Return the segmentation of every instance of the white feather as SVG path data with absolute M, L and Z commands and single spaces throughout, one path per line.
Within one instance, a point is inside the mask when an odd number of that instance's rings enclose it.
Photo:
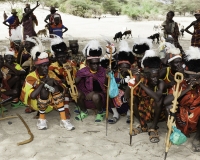
M 7 46 L 5 46 L 3 47 L 7 50 L 6 51 L 4 55 L 10 55 L 14 56 L 15 52 L 14 51 L 10 51 Z
M 139 38 L 134 39 L 134 44 L 142 45 L 142 44 L 146 43 L 149 47 L 151 49 L 153 45 L 152 42 L 152 40 L 147 38 L 143 38 L 137 37 Z
M 86 48 L 87 50 L 87 54 L 86 52 L 87 56 L 89 56 L 89 53 L 90 49 L 93 50 L 99 50 L 101 47 L 101 49 L 103 52 L 102 48 L 97 40 L 92 40 L 90 41 L 89 41 L 82 51 L 82 52 L 85 57 Z
M 45 45 L 44 47 L 41 41 L 38 37 L 33 37 L 36 41 L 36 42 L 40 49 L 40 53 L 41 52 L 45 50 Z
M 38 57 L 39 59 L 43 59 L 48 58 L 48 54 L 45 52 L 41 52 L 41 53 Z
M 55 36 L 52 38 L 51 39 L 51 46 L 54 45 L 58 44 L 63 42 L 63 39 L 61 37 L 53 35 Z
M 30 51 L 32 57 L 34 61 L 36 57 L 36 53 L 38 52 L 41 52 L 39 46 L 34 46 Z
M 147 50 L 145 53 L 143 58 L 142 59 L 141 64 L 142 68 L 144 68 L 143 61 L 148 57 L 160 57 L 160 55 L 153 50 Z
M 119 44 L 119 52 L 123 51 L 128 52 L 132 52 L 132 51 L 129 46 L 127 42 L 124 40 L 122 40 Z
M 185 53 L 186 55 L 186 60 L 189 61 L 195 59 L 200 59 L 200 49 L 197 47 L 190 46 L 188 50 L 187 49 Z
M 31 37 L 30 38 L 27 34 L 25 41 L 27 41 L 31 42 L 35 44 L 37 44 L 36 40 Z
M 178 48 L 171 48 L 167 50 L 167 53 L 170 53 L 176 55 L 180 54 L 180 49 Z

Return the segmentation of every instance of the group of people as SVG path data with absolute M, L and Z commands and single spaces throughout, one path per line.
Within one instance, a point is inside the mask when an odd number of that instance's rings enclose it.
M 126 124 L 131 122 L 130 103 L 131 98 L 134 98 L 134 115 L 139 121 L 140 125 L 133 129 L 133 136 L 147 131 L 150 142 L 157 143 L 160 141 L 158 131 L 159 130 L 158 123 L 161 121 L 166 121 L 169 114 L 173 99 L 173 88 L 176 84 L 174 77 L 176 72 L 180 72 L 184 75 L 184 79 L 181 84 L 182 90 L 180 97 L 178 99 L 178 110 L 175 115 L 176 125 L 188 138 L 191 133 L 197 132 L 192 142 L 194 151 L 200 152 L 200 112 L 199 94 L 200 84 L 200 69 L 199 65 L 200 59 L 200 50 L 196 44 L 198 40 L 196 35 L 197 28 L 193 34 L 192 45 L 184 52 L 178 41 L 178 35 L 179 31 L 177 23 L 173 21 L 174 13 L 171 11 L 167 13 L 167 18 L 163 25 L 165 32 L 165 40 L 160 44 L 158 53 L 153 50 L 151 40 L 144 38 L 135 39 L 131 47 L 124 40 L 120 42 L 118 47 L 109 42 L 106 46 L 101 46 L 97 40 L 92 40 L 87 43 L 82 52 L 84 59 L 78 61 L 71 59 L 69 49 L 73 55 L 79 54 L 79 48 L 78 41 L 74 40 L 69 42 L 69 48 L 60 36 L 51 36 L 51 51 L 46 51 L 41 42 L 34 34 L 25 38 L 23 43 L 18 43 L 13 36 L 15 32 L 11 29 L 11 42 L 13 42 L 13 49 L 6 49 L 4 56 L 0 55 L 1 69 L 0 75 L 1 89 L 1 96 L 4 101 L 11 100 L 12 107 L 27 106 L 25 112 L 29 113 L 34 111 L 38 111 L 38 117 L 37 126 L 40 130 L 48 128 L 46 118 L 46 113 L 56 109 L 59 113 L 60 117 L 60 126 L 70 130 L 76 129 L 70 121 L 69 101 L 75 102 L 76 108 L 73 109 L 76 114 L 75 119 L 79 121 L 89 116 L 88 108 L 96 111 L 95 123 L 101 123 L 105 117 L 106 100 L 108 95 L 108 107 L 112 115 L 108 120 L 108 123 L 115 124 L 120 120 L 120 116 L 127 116 Z M 113 76 L 117 87 L 115 96 L 111 95 L 107 92 L 111 86 L 109 82 Z M 24 15 L 22 19 L 25 23 L 27 16 L 29 12 L 32 22 L 34 19 L 33 10 L 39 6 L 38 2 L 36 7 L 28 11 Z M 197 21 L 193 25 L 197 25 L 199 21 L 200 13 L 196 12 Z M 59 15 L 55 15 L 52 23 L 56 23 L 55 17 L 60 19 Z M 133 86 L 134 88 L 132 95 L 130 91 Z M 47 16 L 46 20 L 51 18 L 51 16 Z M 54 10 L 51 14 L 56 14 Z M 146 124 L 152 122 L 149 126 Z
M 21 34 L 21 25 L 22 23 L 23 31 L 23 39 L 24 41 L 27 37 L 27 36 L 31 37 L 33 36 L 37 36 L 35 29 L 35 26 L 38 26 L 38 22 L 37 17 L 33 14 L 34 10 L 40 6 L 40 5 L 37 0 L 37 3 L 35 7 L 31 9 L 30 4 L 26 4 L 23 15 L 21 20 L 18 18 L 16 9 L 12 9 L 11 14 L 13 15 L 4 20 L 3 24 L 9 27 L 9 36 L 11 36 L 13 34 L 11 33 L 13 29 L 17 29 L 18 27 L 18 34 Z M 49 34 L 54 34 L 62 38 L 63 37 L 63 33 L 67 31 L 69 29 L 63 25 L 61 15 L 55 12 L 57 11 L 55 7 L 50 7 L 50 14 L 48 14 L 44 20 L 45 23 L 47 23 L 45 27 L 47 27 L 49 31 Z

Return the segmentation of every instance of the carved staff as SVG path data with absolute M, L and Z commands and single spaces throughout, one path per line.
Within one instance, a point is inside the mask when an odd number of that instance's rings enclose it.
M 168 151 L 172 144 L 170 141 L 170 136 L 172 132 L 172 126 L 175 126 L 175 117 L 174 117 L 177 110 L 178 106 L 177 107 L 178 103 L 177 100 L 181 93 L 182 89 L 182 87 L 180 90 L 180 84 L 183 80 L 183 74 L 179 72 L 176 72 L 175 76 L 174 77 L 175 81 L 177 82 L 176 86 L 173 91 L 174 100 L 172 101 L 172 105 L 173 104 L 171 109 L 170 110 L 170 115 L 168 117 L 167 128 L 168 126 L 168 131 L 166 135 L 165 144 L 166 148 L 165 146 L 165 155 L 164 160 L 166 160 Z
M 72 98 L 75 102 L 77 106 L 78 91 L 77 88 L 75 84 L 75 80 L 71 75 L 70 71 L 72 70 L 69 69 L 65 69 L 66 73 L 67 73 L 66 80 L 68 85 L 70 86 L 69 91 Z M 80 114 L 81 122 L 82 120 L 81 115 L 81 111 L 79 107 L 78 107 Z M 68 65 L 67 63 L 65 66 L 64 64 L 64 68 Z
M 132 138 L 133 124 L 134 121 L 133 116 L 133 112 L 134 114 L 133 109 L 133 107 L 134 103 L 133 105 L 134 101 L 133 92 L 136 87 L 142 82 L 142 78 L 134 87 L 131 87 L 130 96 L 130 133 L 129 131 L 130 137 L 130 146 L 132 143 Z M 131 70 L 128 70 L 128 71 L 130 75 L 131 80 L 133 78 Z

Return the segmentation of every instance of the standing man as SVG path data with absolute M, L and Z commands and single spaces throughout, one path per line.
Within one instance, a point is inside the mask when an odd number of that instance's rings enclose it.
M 34 22 L 37 26 L 37 20 L 34 14 L 33 15 L 33 11 L 40 5 L 38 2 L 38 0 L 36 6 L 32 9 L 30 9 L 30 5 L 26 5 L 26 8 L 24 8 L 24 12 L 25 12 L 23 15 L 21 22 L 23 26 L 23 40 L 25 40 L 27 35 L 30 37 L 35 36 L 37 36 L 36 31 L 35 33 Z
M 179 28 L 177 22 L 174 22 L 173 18 L 175 14 L 174 13 L 173 11 L 169 11 L 166 16 L 166 22 L 165 20 L 162 24 L 164 31 L 164 37 L 167 38 L 168 38 L 169 34 L 170 35 L 173 37 L 174 41 L 174 43 L 175 47 L 179 48 L 182 54 L 184 53 L 184 52 L 181 45 L 179 43 L 178 39 L 180 32 L 179 33 Z

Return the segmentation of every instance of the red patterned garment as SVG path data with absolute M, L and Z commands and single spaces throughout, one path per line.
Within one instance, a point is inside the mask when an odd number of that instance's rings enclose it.
M 200 96 L 199 90 L 200 92 L 200 86 L 198 86 L 193 89 L 187 92 L 179 101 L 179 108 L 177 113 L 176 114 L 176 122 L 177 128 L 178 128 L 186 135 L 187 135 L 196 131 L 197 127 L 197 123 L 199 119 L 200 115 Z M 184 80 L 181 84 L 182 89 L 185 90 L 187 86 L 186 80 L 185 82 Z M 174 93 L 173 92 L 172 88 L 169 93 L 170 94 Z
M 191 46 L 198 47 L 200 47 L 200 22 L 198 22 L 194 24 L 194 32 L 192 36 L 191 42 Z

